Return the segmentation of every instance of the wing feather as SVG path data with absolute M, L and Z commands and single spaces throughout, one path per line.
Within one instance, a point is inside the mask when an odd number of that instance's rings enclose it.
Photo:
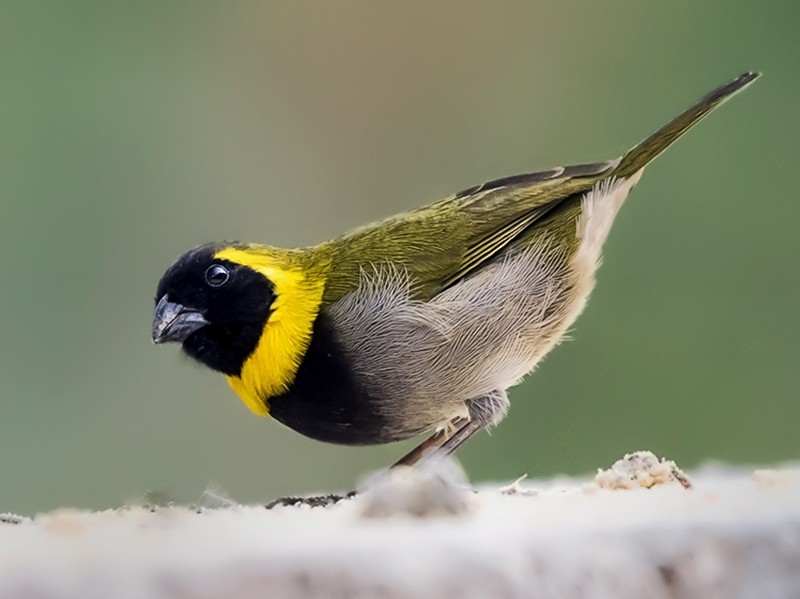
M 324 300 L 332 303 L 358 287 L 361 270 L 387 263 L 407 270 L 415 297 L 426 300 L 479 269 L 504 251 L 533 226 L 568 198 L 586 192 L 598 181 L 608 176 L 619 162 L 615 160 L 552 169 L 500 178 L 467 189 L 436 203 L 356 230 L 333 242 L 336 252 Z

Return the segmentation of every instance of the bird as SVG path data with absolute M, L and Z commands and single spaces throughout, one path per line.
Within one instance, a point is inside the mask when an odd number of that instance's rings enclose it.
M 306 247 L 287 249 L 257 243 L 211 242 L 188 250 L 165 271 L 157 286 L 152 334 L 154 343 L 178 342 L 187 356 L 224 375 L 234 391 L 255 415 L 270 417 L 308 438 L 346 446 L 382 444 L 429 435 L 392 466 L 413 466 L 450 455 L 476 433 L 501 422 L 509 407 L 508 390 L 522 380 L 563 338 L 585 306 L 594 285 L 603 245 L 620 208 L 650 162 L 713 110 L 754 81 L 760 73 L 747 72 L 711 92 L 619 158 L 509 176 L 472 186 L 443 200 L 354 229 L 334 239 Z

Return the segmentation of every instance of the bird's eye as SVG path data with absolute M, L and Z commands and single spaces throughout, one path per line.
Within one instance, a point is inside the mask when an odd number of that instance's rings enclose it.
M 228 281 L 230 277 L 230 272 L 225 266 L 218 264 L 213 264 L 207 268 L 205 272 L 205 279 L 207 284 L 212 287 L 220 287 Z

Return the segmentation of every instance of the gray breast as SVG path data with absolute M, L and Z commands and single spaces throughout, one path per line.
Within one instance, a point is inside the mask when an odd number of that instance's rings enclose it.
M 458 283 L 427 302 L 411 299 L 412 282 L 406 272 L 388 265 L 377 265 L 362 274 L 359 288 L 331 307 L 330 315 L 359 378 L 389 421 L 418 429 L 436 426 L 465 413 L 465 400 L 508 388 L 518 382 L 561 337 L 573 319 L 575 278 L 568 255 L 540 249 L 523 250 L 507 255 L 473 276 Z

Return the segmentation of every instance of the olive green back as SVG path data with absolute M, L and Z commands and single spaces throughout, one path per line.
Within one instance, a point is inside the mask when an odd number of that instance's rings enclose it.
M 419 299 L 428 299 L 487 263 L 510 247 L 523 246 L 536 231 L 537 224 L 558 222 L 570 198 L 575 201 L 598 181 L 606 177 L 616 162 L 602 162 L 508 177 L 470 188 L 436 203 L 353 231 L 332 242 L 335 266 L 330 273 L 324 302 L 333 302 L 358 286 L 361 269 L 388 263 L 406 270 L 414 282 L 413 295 Z M 562 226 L 549 227 L 547 232 L 559 244 L 575 245 L 574 219 L 565 218 Z

